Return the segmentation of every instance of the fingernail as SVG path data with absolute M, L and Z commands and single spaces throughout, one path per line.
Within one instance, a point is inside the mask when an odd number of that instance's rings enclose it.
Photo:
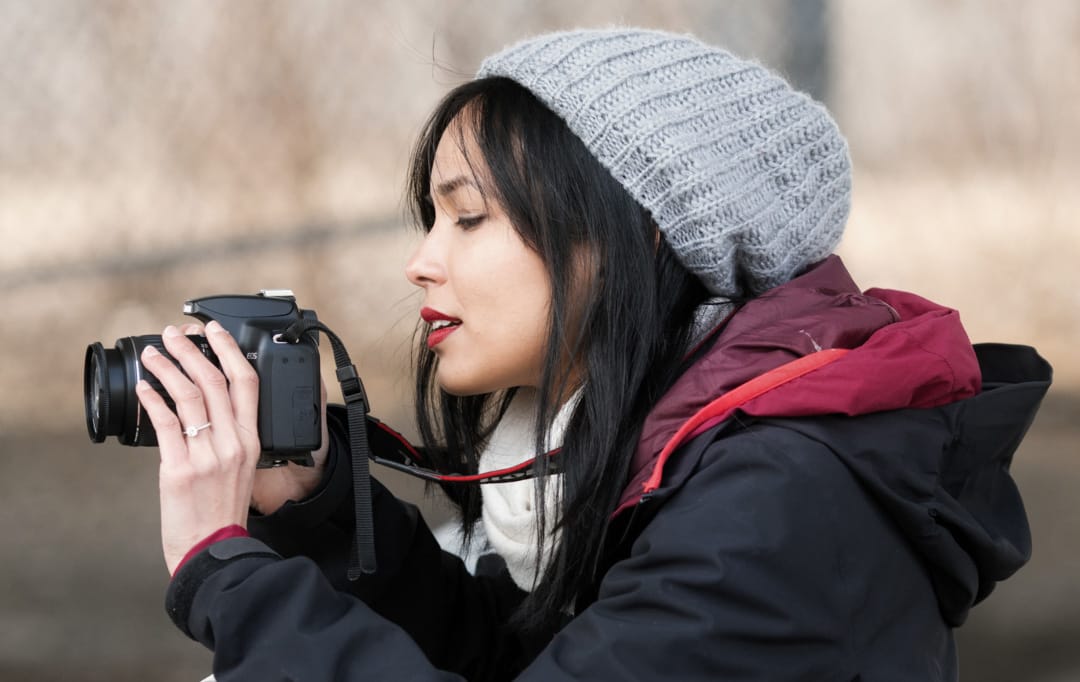
M 143 352 L 143 356 L 155 356 L 160 354 L 154 346 L 149 345 L 144 348 Z
M 218 333 L 228 333 L 220 323 L 215 320 L 213 320 L 206 324 L 206 330 L 211 332 Z
M 168 325 L 165 329 L 163 333 L 164 336 L 173 337 L 180 336 L 181 334 L 179 330 L 173 325 Z

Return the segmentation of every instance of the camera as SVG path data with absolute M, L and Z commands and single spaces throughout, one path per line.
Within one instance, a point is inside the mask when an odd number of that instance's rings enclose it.
M 311 452 L 321 446 L 321 401 L 318 341 L 314 331 L 302 334 L 294 344 L 281 338 L 284 331 L 299 320 L 317 320 L 315 311 L 299 309 L 290 290 L 264 290 L 256 295 L 216 295 L 190 300 L 183 305 L 183 312 L 205 323 L 215 319 L 230 333 L 255 369 L 259 379 L 258 432 L 262 450 L 258 466 L 263 468 L 295 463 L 311 465 Z M 149 344 L 170 358 L 158 334 L 119 338 L 113 349 L 107 349 L 99 342 L 91 343 L 86 350 L 84 373 L 84 396 L 87 428 L 92 442 L 100 443 L 113 434 L 125 446 L 153 446 L 157 444 L 156 434 L 135 393 L 135 384 L 145 378 L 171 407 L 175 405 L 157 379 L 145 371 L 140 361 L 141 352 Z M 191 334 L 190 339 L 214 365 L 221 367 L 205 337 Z

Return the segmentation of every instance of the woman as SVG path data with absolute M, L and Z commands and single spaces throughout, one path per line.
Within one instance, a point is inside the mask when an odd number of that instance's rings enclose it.
M 833 252 L 847 220 L 851 169 L 844 140 L 825 110 L 766 70 L 685 36 L 613 28 L 538 36 L 487 59 L 476 80 L 452 91 L 433 114 L 414 154 L 409 196 L 426 237 L 405 271 L 424 294 L 417 372 L 417 417 L 425 448 L 408 454 L 449 475 L 526 470 L 526 480 L 446 485 L 468 531 L 484 536 L 501 561 L 470 574 L 457 556 L 442 552 L 414 508 L 374 484 L 376 573 L 347 578 L 354 527 L 346 430 L 336 409 L 316 467 L 254 473 L 257 378 L 229 336 L 213 323 L 205 329 L 224 370 L 218 373 L 173 327 L 164 342 L 189 378 L 151 350 L 141 358 L 176 400 L 176 414 L 145 384 L 138 391 L 161 441 L 163 542 L 170 572 L 168 609 L 180 628 L 215 651 L 214 670 L 219 681 L 259 679 L 957 679 L 953 632 L 976 602 L 1026 561 L 1031 546 L 1026 517 L 1006 468 L 1049 383 L 1049 366 L 1029 348 L 971 346 L 956 313 L 908 293 L 857 288 Z M 370 429 L 377 455 L 398 448 L 376 424 Z

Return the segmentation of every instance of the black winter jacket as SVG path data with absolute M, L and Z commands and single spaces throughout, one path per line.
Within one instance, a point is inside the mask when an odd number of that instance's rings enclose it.
M 353 530 L 349 465 L 341 428 L 335 427 L 325 484 L 314 496 L 249 523 L 252 536 L 215 543 L 185 564 L 170 583 L 166 608 L 182 630 L 214 651 L 214 673 L 219 680 L 572 680 L 956 680 L 958 668 L 952 628 L 962 623 L 969 609 L 1026 561 L 1031 550 L 1027 520 L 1007 467 L 1050 382 L 1050 368 L 1031 348 L 997 345 L 970 347 L 954 313 L 909 295 L 883 291 L 860 293 L 834 258 L 812 272 L 748 304 L 719 331 L 711 349 L 680 379 L 649 416 L 623 504 L 615 515 L 598 582 L 582 589 L 572 618 L 556 632 L 524 639 L 504 625 L 523 595 L 506 574 L 473 576 L 458 558 L 441 550 L 415 508 L 374 483 L 378 573 L 350 583 L 345 576 Z M 744 401 L 738 411 L 709 412 L 714 400 L 767 370 L 826 348 L 848 352 L 823 367 Z

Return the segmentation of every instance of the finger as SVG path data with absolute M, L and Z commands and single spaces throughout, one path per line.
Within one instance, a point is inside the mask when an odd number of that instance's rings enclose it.
M 180 326 L 180 330 L 183 335 L 192 335 L 205 336 L 205 331 L 203 325 L 199 323 L 187 323 Z
M 140 380 L 136 385 L 136 393 L 140 403 L 150 419 L 156 433 L 162 461 L 171 462 L 187 454 L 186 445 L 179 419 L 166 403 L 164 399 L 158 392 L 154 390 L 146 380 Z
M 228 380 L 233 412 L 237 422 L 252 433 L 257 435 L 258 404 L 259 396 L 259 379 L 256 372 L 229 332 L 216 321 L 211 321 L 206 328 L 208 341 L 217 356 L 223 372 Z
M 180 429 L 201 425 L 208 421 L 206 408 L 201 390 L 167 357 L 152 346 L 146 346 L 141 355 L 142 363 L 146 370 L 158 379 L 176 406 L 176 415 L 180 421 Z M 166 348 L 170 344 L 166 340 Z
M 236 438 L 233 426 L 233 409 L 229 392 L 228 382 L 224 374 L 207 359 L 201 350 L 197 347 L 174 326 L 169 326 L 163 333 L 163 342 L 167 350 L 178 362 L 198 393 L 206 419 L 213 424 L 214 438 L 224 444 L 228 444 Z M 178 413 L 186 419 L 186 414 L 180 413 L 178 404 Z

